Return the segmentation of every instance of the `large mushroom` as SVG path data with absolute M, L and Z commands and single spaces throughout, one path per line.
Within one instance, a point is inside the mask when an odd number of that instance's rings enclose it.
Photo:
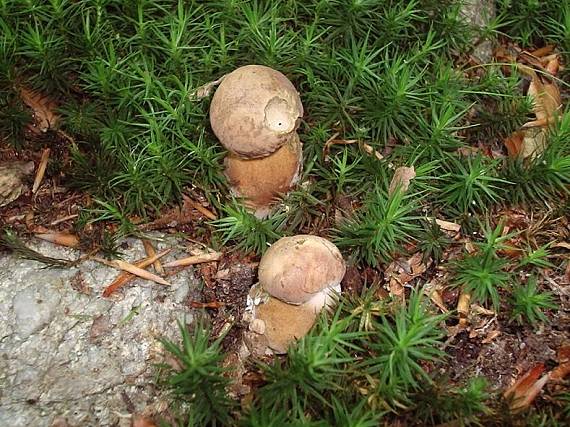
M 324 238 L 308 235 L 298 235 L 280 239 L 270 247 L 262 258 L 259 267 L 259 284 L 253 288 L 250 297 L 253 307 L 253 318 L 254 332 L 265 337 L 268 346 L 274 353 L 283 353 L 294 340 L 302 337 L 310 330 L 321 310 L 332 303 L 334 293 L 340 293 L 340 283 L 346 271 L 344 260 L 336 246 Z
M 290 141 L 268 157 L 257 159 L 242 159 L 230 153 L 225 159 L 225 173 L 231 185 L 232 191 L 235 196 L 243 198 L 246 206 L 255 212 L 256 216 L 262 218 L 269 214 L 271 206 L 280 195 L 288 192 L 298 180 L 302 159 L 302 147 L 297 135 L 295 133 Z
M 214 94 L 210 107 L 210 118 L 212 129 L 224 147 L 229 151 L 240 157 L 251 159 L 265 157 L 273 153 L 290 140 L 295 133 L 303 113 L 303 109 L 299 95 L 292 83 L 281 73 L 268 67 L 259 65 L 248 65 L 239 68 L 225 76 Z
M 243 198 L 246 206 L 254 212 L 257 217 L 264 217 L 268 215 L 271 207 L 279 196 L 288 192 L 296 182 L 302 165 L 302 145 L 296 132 L 303 110 L 299 95 L 290 81 L 281 73 L 268 67 L 257 65 L 248 65 L 237 69 L 223 78 L 213 97 L 210 108 L 210 120 L 212 128 L 221 143 L 229 152 L 225 160 L 225 173 L 236 196 Z

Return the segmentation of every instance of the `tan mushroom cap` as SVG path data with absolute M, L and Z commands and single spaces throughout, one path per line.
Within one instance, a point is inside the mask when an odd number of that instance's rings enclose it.
M 238 156 L 248 158 L 257 158 L 267 156 L 274 152 L 288 141 L 297 128 L 299 119 L 303 114 L 303 109 L 299 95 L 292 83 L 281 73 L 268 67 L 259 65 L 249 65 L 238 68 L 223 78 L 213 97 L 210 108 L 210 120 L 213 131 L 226 149 Z
M 264 321 L 265 330 L 263 334 L 267 340 L 268 346 L 276 353 L 285 353 L 290 344 L 296 340 L 301 338 L 307 334 L 314 324 L 320 309 L 310 302 L 300 305 L 293 305 L 285 303 L 273 297 L 269 297 L 269 299 L 255 308 L 255 319 Z
M 233 193 L 239 197 L 243 197 L 245 205 L 253 210 L 258 217 L 263 217 L 269 214 L 270 208 L 279 196 L 288 192 L 297 181 L 302 163 L 302 153 L 301 142 L 295 132 L 288 143 L 269 156 L 257 159 L 243 159 L 230 154 L 225 159 L 225 174 L 231 185 Z
M 258 272 L 259 282 L 263 289 L 272 296 L 290 304 L 301 304 L 306 302 L 319 292 L 328 288 L 334 288 L 338 286 L 344 276 L 346 268 L 342 255 L 336 246 L 326 239 L 317 236 L 305 235 L 297 235 L 297 236 L 281 238 L 269 248 L 260 261 Z

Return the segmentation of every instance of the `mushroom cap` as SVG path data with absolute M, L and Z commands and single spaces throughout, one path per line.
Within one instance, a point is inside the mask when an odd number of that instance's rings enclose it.
M 300 305 L 293 305 L 285 303 L 273 297 L 269 297 L 266 301 L 255 307 L 254 314 L 256 320 L 262 320 L 265 325 L 264 335 L 267 340 L 267 345 L 276 353 L 286 353 L 288 348 L 291 343 L 307 334 L 315 322 L 321 307 L 310 302 Z
M 257 158 L 267 156 L 275 151 L 289 140 L 291 134 L 295 132 L 298 126 L 299 119 L 303 114 L 303 107 L 298 93 L 290 81 L 281 73 L 268 67 L 259 65 L 248 65 L 239 68 L 225 76 L 214 94 L 210 107 L 210 120 L 213 131 L 224 147 L 235 155 L 247 158 Z
M 298 235 L 291 237 L 284 237 L 273 244 L 263 256 L 260 262 L 258 272 L 259 282 L 263 289 L 272 296 L 290 304 L 301 304 L 306 302 L 324 289 L 337 287 L 344 276 L 346 269 L 345 263 L 339 250 L 333 243 L 321 237 L 309 235 Z
M 269 156 L 257 159 L 243 159 L 231 154 L 225 157 L 225 174 L 231 185 L 233 193 L 239 197 L 243 197 L 245 205 L 255 211 L 256 216 L 263 217 L 269 213 L 270 207 L 275 201 L 278 196 L 288 192 L 298 179 L 302 163 L 302 153 L 301 142 L 295 132 L 286 144 Z

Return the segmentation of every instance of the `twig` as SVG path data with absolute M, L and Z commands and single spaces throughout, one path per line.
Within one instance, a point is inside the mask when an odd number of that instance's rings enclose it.
M 207 218 L 211 220 L 215 220 L 218 218 L 217 215 L 189 197 L 185 195 L 183 195 L 183 197 L 184 201 L 191 205 L 194 208 Z
M 33 185 L 32 189 L 32 193 L 35 194 L 39 188 L 44 177 L 51 149 L 47 148 L 43 150 L 41 158 L 36 175 Z
M 145 279 L 153 281 L 160 284 L 166 285 L 170 285 L 170 283 L 158 276 L 132 264 L 125 262 L 120 260 L 110 261 L 97 257 L 91 257 L 91 259 L 102 264 L 115 268 L 126 271 L 132 274 Z
M 136 277 L 136 275 L 124 271 L 118 275 L 112 283 L 108 285 L 102 293 L 103 297 L 108 297 L 114 292 L 120 288 L 124 286 Z M 157 260 L 169 253 L 171 249 L 167 249 L 160 252 L 151 257 L 135 262 L 134 266 L 142 269 L 147 267 Z
M 143 245 L 146 253 L 148 257 L 152 257 L 156 256 L 156 251 L 150 241 L 146 239 L 142 239 Z M 157 259 L 153 262 L 153 266 L 157 273 L 161 275 L 164 275 L 164 269 L 159 259 Z
M 164 264 L 163 266 L 168 268 L 173 267 L 187 266 L 202 263 L 217 261 L 222 257 L 222 253 L 218 252 L 214 252 L 212 253 L 204 254 L 200 255 L 192 256 L 174 261 Z

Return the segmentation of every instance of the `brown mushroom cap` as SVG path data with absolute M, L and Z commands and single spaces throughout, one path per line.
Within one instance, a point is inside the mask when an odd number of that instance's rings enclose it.
M 262 320 L 265 325 L 264 335 L 267 340 L 268 345 L 275 353 L 285 353 L 288 347 L 291 343 L 307 334 L 314 324 L 320 309 L 310 302 L 300 305 L 293 305 L 285 303 L 273 297 L 269 297 L 267 301 L 255 307 L 255 319 Z
M 257 158 L 266 156 L 274 152 L 288 141 L 298 126 L 298 120 L 303 114 L 303 109 L 299 95 L 290 81 L 281 73 L 268 67 L 257 65 L 249 65 L 238 68 L 223 78 L 213 97 L 210 108 L 210 120 L 213 131 L 226 149 L 238 156 L 249 158 Z
M 346 268 L 342 255 L 336 246 L 326 239 L 317 236 L 305 235 L 297 235 L 297 236 L 281 238 L 269 248 L 260 261 L 258 272 L 259 282 L 263 289 L 272 296 L 290 304 L 301 304 L 306 302 L 324 289 L 337 287 L 344 276 Z
M 287 193 L 296 182 L 298 178 L 302 163 L 302 153 L 301 142 L 295 132 L 288 143 L 269 156 L 258 159 L 243 159 L 231 154 L 225 157 L 225 173 L 236 196 L 244 198 L 244 203 L 255 212 L 256 216 L 263 217 L 269 213 L 270 207 L 279 195 Z

